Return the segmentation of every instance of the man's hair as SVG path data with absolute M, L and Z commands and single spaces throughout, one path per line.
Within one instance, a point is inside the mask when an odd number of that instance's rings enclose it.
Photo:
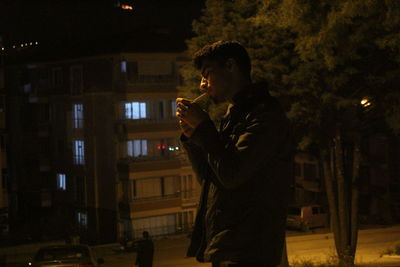
M 246 50 L 239 42 L 235 41 L 219 41 L 207 45 L 202 48 L 195 53 L 193 58 L 194 64 L 197 69 L 201 69 L 205 60 L 210 60 L 215 61 L 219 64 L 224 64 L 227 60 L 231 58 L 235 60 L 242 73 L 247 76 L 250 76 L 251 69 L 251 65 L 250 58 Z

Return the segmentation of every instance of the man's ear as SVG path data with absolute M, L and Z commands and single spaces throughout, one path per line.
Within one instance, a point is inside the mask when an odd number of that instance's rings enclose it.
M 228 58 L 225 64 L 225 65 L 228 71 L 233 72 L 239 70 L 236 60 L 232 58 Z

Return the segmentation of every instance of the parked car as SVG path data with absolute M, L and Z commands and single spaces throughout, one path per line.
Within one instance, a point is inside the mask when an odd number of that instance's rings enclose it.
M 97 259 L 91 249 L 86 245 L 56 245 L 54 246 L 50 246 L 42 247 L 38 250 L 29 266 L 38 267 L 44 267 L 42 266 L 51 267 L 96 267 L 100 264 L 104 263 L 104 260 L 101 258 Z
M 309 205 L 305 206 L 290 206 L 288 210 L 287 223 L 288 228 L 300 229 L 302 231 L 307 231 L 311 228 L 320 227 L 327 227 L 329 223 L 328 220 L 328 215 L 323 207 L 319 205 Z

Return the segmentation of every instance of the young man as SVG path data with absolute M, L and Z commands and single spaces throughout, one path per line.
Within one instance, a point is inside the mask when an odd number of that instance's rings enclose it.
M 191 242 L 187 254 L 203 262 L 212 262 L 213 267 L 231 266 L 246 267 L 276 266 L 280 263 L 284 241 L 289 185 L 293 164 L 293 154 L 292 141 L 289 123 L 282 109 L 276 100 L 269 95 L 265 87 L 252 84 L 250 76 L 251 64 L 247 51 L 237 42 L 220 41 L 204 47 L 195 54 L 194 63 L 202 75 L 200 89 L 216 102 L 228 101 L 230 105 L 218 131 L 206 112 L 196 103 L 187 99 L 177 98 L 177 114 L 182 132 L 181 140 L 202 186 L 202 192 Z
M 153 242 L 150 238 L 149 232 L 145 231 L 141 234 L 143 235 L 143 239 L 139 241 L 137 245 L 138 247 L 136 260 L 135 265 L 139 267 L 152 267 L 153 261 L 154 250 L 154 246 Z

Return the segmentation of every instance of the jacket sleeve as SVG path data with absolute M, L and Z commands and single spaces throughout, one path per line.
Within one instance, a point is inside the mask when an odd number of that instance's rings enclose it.
M 208 162 L 212 169 L 216 178 L 223 187 L 227 189 L 236 189 L 253 177 L 255 173 L 261 169 L 273 159 L 278 159 L 280 156 L 280 149 L 288 146 L 287 142 L 291 142 L 290 135 L 290 129 L 288 121 L 284 115 L 279 112 L 263 111 L 253 115 L 246 122 L 245 129 L 234 139 L 221 140 L 217 131 L 211 120 L 203 121 L 194 132 L 190 139 L 208 153 Z
M 212 180 L 213 176 L 215 176 L 208 162 L 207 158 L 207 154 L 203 149 L 202 147 L 196 144 L 182 134 L 180 138 L 182 144 L 187 153 L 187 154 L 192 165 L 193 170 L 196 174 L 199 184 L 202 184 L 203 179 L 204 180 Z

